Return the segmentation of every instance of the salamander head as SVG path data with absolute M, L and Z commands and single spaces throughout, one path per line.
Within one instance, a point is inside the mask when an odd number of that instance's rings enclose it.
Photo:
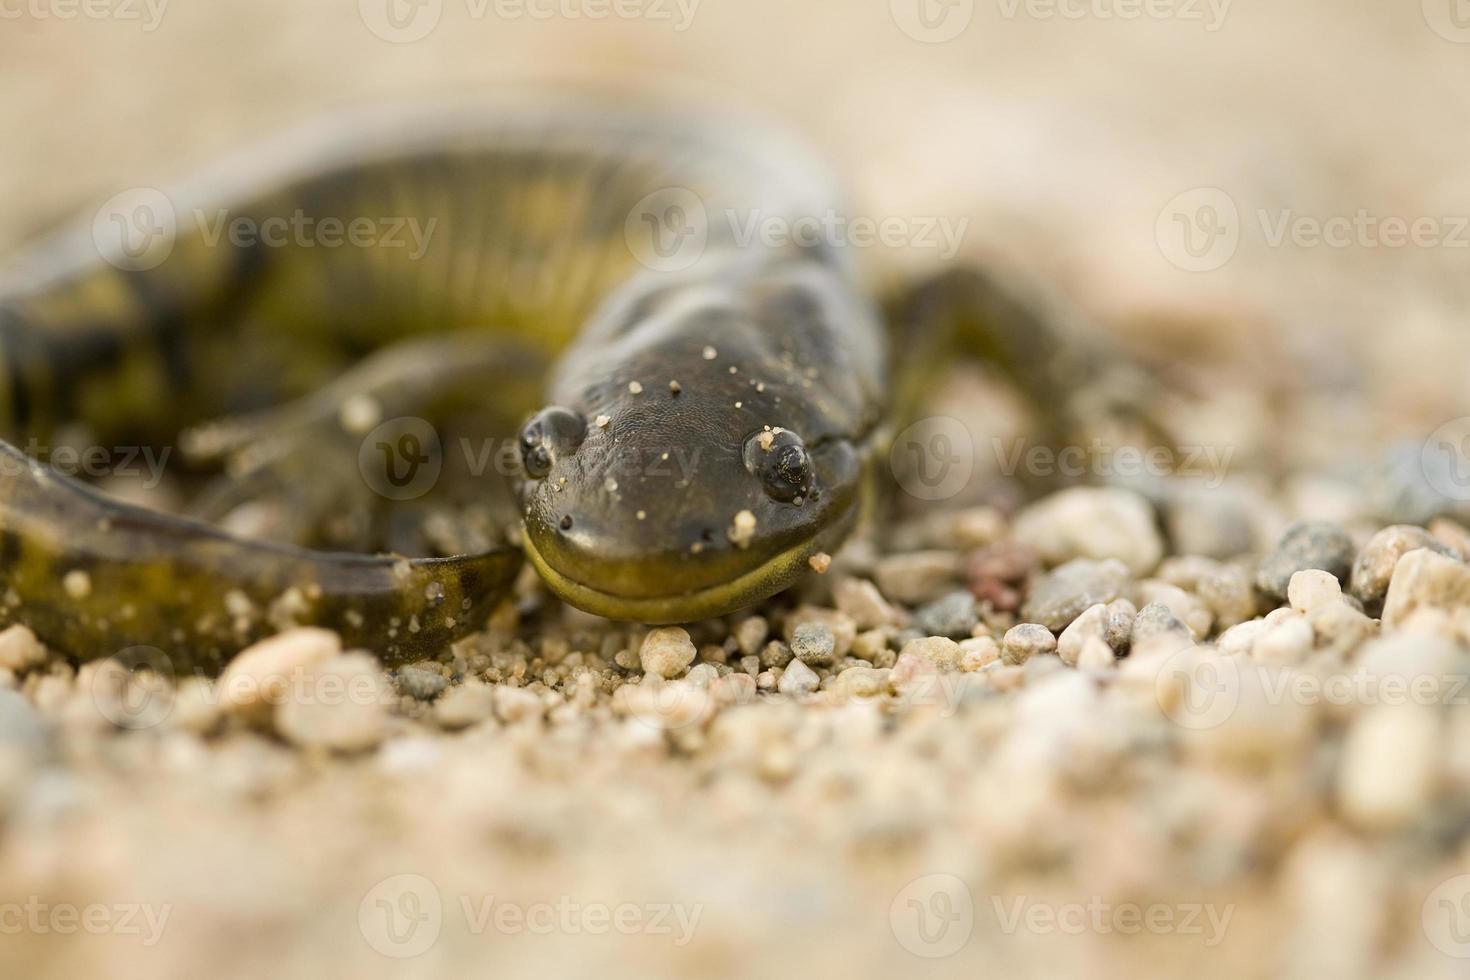
M 569 603 L 607 617 L 653 623 L 681 622 L 723 614 L 781 591 L 807 570 L 810 556 L 836 547 L 855 522 L 862 480 L 860 448 L 841 436 L 804 437 L 796 417 L 800 386 L 753 381 L 696 347 L 668 360 L 696 370 L 671 386 L 668 369 L 639 371 L 636 362 L 593 390 L 578 408 L 550 407 L 533 416 L 520 433 L 524 478 L 521 488 L 527 554 L 547 584 Z

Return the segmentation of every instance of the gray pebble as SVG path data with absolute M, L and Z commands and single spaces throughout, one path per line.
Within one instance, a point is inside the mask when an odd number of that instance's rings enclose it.
M 1118 597 L 1130 578 L 1127 566 L 1115 559 L 1098 560 L 1078 559 L 1062 565 L 1036 580 L 1022 610 L 1022 619 L 1040 624 L 1055 632 L 1060 632 L 1088 608 L 1099 603 L 1109 603 Z
M 1151 647 L 1166 648 L 1165 652 L 1173 652 L 1193 642 L 1192 632 L 1165 604 L 1156 602 L 1145 605 L 1132 620 L 1131 647 L 1135 655 L 1149 653 Z
M 1404 525 L 1387 527 L 1375 534 L 1358 556 L 1351 575 L 1351 594 L 1364 604 L 1371 605 L 1382 601 L 1387 592 L 1394 569 L 1399 559 L 1409 551 L 1425 548 L 1460 561 L 1463 557 L 1453 548 L 1443 543 L 1420 527 Z
M 1325 570 L 1342 581 L 1348 580 L 1355 552 L 1351 537 L 1335 522 L 1298 522 L 1287 530 L 1274 551 L 1263 559 L 1257 570 L 1256 585 L 1260 591 L 1277 600 L 1285 599 L 1290 580 L 1296 572 L 1311 569 Z
M 767 669 L 774 668 L 784 668 L 791 662 L 793 655 L 791 647 L 783 641 L 773 640 L 765 644 L 759 653 L 759 660 L 762 667 Z
M 48 728 L 26 698 L 16 691 L 0 689 L 0 748 L 16 752 L 25 757 L 36 757 L 46 749 L 49 739 Z
M 420 701 L 430 701 L 437 697 L 448 685 L 447 679 L 439 673 L 422 668 L 407 666 L 397 671 L 394 679 L 397 690 L 402 694 Z
M 790 647 L 794 656 L 808 666 L 823 666 L 832 664 L 835 646 L 835 638 L 833 632 L 827 625 L 817 622 L 805 622 L 797 626 L 793 632 Z
M 919 609 L 914 615 L 913 625 L 926 635 L 935 635 L 958 639 L 968 637 L 979 620 L 974 596 L 969 591 L 956 591 Z

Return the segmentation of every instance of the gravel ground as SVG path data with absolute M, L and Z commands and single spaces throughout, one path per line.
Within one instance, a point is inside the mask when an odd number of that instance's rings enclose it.
M 724 620 L 650 632 L 566 611 L 529 580 L 484 631 L 434 660 L 389 671 L 321 631 L 294 631 L 257 646 L 220 678 L 160 677 L 130 658 L 78 666 L 15 627 L 0 634 L 0 974 L 35 978 L 203 976 L 845 975 L 1459 977 L 1470 958 L 1470 525 L 1454 453 L 1470 354 L 1462 254 L 1446 219 L 1439 248 L 1271 240 L 1280 217 L 1466 215 L 1463 113 L 1470 62 L 1432 0 L 1420 5 L 1236 4 L 1217 31 L 1180 19 L 1055 19 L 980 3 L 967 34 L 939 45 L 904 37 L 883 4 L 708 3 L 684 32 L 651 20 L 472 18 L 454 4 L 428 40 L 396 45 L 371 35 L 351 3 L 176 2 L 151 31 L 119 18 L 7 17 L 0 29 L 0 131 L 10 134 L 0 175 L 0 245 L 11 246 L 82 203 L 174 174 L 251 134 L 329 105 L 580 74 L 612 80 L 651 72 L 684 98 L 746 104 L 789 120 L 838 162 L 868 214 L 968 218 L 963 251 L 1056 283 L 1157 366 L 1171 427 L 1194 453 L 1181 477 L 1137 472 L 1107 488 L 1058 490 L 1001 473 L 1017 460 L 1030 478 L 1053 474 L 1013 399 L 985 377 L 960 371 L 931 396 L 933 417 L 965 419 L 974 469 L 941 495 L 905 471 L 883 537 L 855 540 L 801 590 Z M 1237 250 L 1216 268 L 1197 268 L 1160 238 L 1178 193 L 1221 188 L 1244 219 Z M 1120 477 L 1118 453 L 1079 447 L 1086 477 Z

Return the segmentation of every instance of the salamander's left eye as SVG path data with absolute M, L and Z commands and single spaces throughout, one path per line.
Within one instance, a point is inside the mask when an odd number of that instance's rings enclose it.
M 548 475 L 555 460 L 576 451 L 586 435 L 586 422 L 580 415 L 560 406 L 551 406 L 534 415 L 522 428 L 519 439 L 523 467 L 527 475 L 534 479 L 541 479 Z
M 809 495 L 812 485 L 812 466 L 810 458 L 799 436 L 787 430 L 773 429 L 758 433 L 747 440 L 744 450 L 744 459 L 747 469 L 761 479 L 764 490 L 770 497 L 781 501 L 792 502 Z

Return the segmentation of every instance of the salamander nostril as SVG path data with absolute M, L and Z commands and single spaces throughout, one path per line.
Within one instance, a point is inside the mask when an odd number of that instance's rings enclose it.
M 558 524 L 562 530 L 570 530 L 572 527 L 574 522 L 572 516 L 568 514 L 563 516 Z

